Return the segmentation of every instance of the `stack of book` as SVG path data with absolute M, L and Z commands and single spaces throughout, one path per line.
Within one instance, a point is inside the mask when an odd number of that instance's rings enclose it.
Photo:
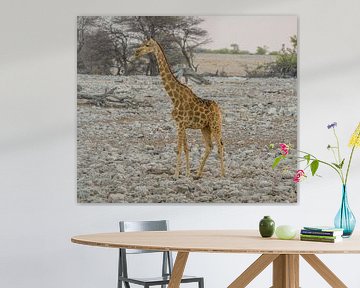
M 323 227 L 317 226 L 319 227 L 304 227 L 301 231 L 300 235 L 300 239 L 303 241 L 311 241 L 322 242 L 335 243 L 341 241 L 342 241 L 343 229 L 339 228 L 329 227 Z

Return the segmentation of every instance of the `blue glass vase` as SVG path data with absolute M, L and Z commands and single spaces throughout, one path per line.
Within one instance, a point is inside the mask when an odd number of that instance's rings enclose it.
M 355 217 L 350 208 L 348 202 L 347 192 L 347 188 L 346 185 L 343 185 L 342 190 L 342 197 L 341 206 L 334 220 L 334 224 L 336 228 L 340 228 L 344 229 L 343 233 L 343 237 L 350 237 L 353 232 L 355 227 L 356 221 Z

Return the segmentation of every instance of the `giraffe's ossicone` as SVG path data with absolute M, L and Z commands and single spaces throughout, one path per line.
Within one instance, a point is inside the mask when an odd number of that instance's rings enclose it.
M 200 163 L 196 176 L 198 179 L 202 175 L 205 163 L 213 147 L 213 139 L 217 145 L 220 164 L 220 175 L 224 176 L 225 172 L 224 165 L 224 145 L 222 139 L 222 117 L 220 107 L 215 101 L 203 99 L 199 97 L 187 86 L 179 82 L 173 74 L 167 61 L 164 53 L 159 43 L 152 38 L 141 45 L 135 52 L 135 57 L 139 57 L 152 52 L 156 57 L 160 73 L 165 89 L 172 100 L 173 106 L 172 116 L 176 123 L 177 133 L 177 160 L 175 173 L 175 177 L 178 177 L 181 171 L 181 155 L 183 150 L 186 158 L 186 176 L 190 176 L 190 169 L 189 154 L 186 136 L 186 129 L 200 129 L 202 133 L 205 144 L 205 151 Z

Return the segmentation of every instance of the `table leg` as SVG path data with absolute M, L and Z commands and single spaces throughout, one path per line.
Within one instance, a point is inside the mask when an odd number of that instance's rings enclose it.
M 273 284 L 272 288 L 299 288 L 299 255 L 287 254 L 282 254 L 274 260 L 273 265 Z
M 270 288 L 299 288 L 299 255 L 295 254 L 283 254 L 279 255 L 275 254 L 263 254 L 252 264 L 234 281 L 227 288 L 244 288 L 272 262 L 273 262 L 273 286 Z M 332 288 L 347 288 L 347 287 L 316 255 L 310 254 L 300 254 L 327 282 Z
M 179 288 L 184 271 L 186 263 L 188 258 L 189 252 L 178 252 L 176 258 L 173 269 L 168 287 L 169 288 Z
M 243 288 L 245 287 L 259 274 L 271 263 L 280 255 L 277 254 L 263 254 L 244 271 L 241 275 L 228 286 L 228 288 Z
M 301 256 L 316 270 L 331 287 L 338 288 L 347 288 L 347 286 L 329 269 L 316 255 L 312 254 L 302 254 Z

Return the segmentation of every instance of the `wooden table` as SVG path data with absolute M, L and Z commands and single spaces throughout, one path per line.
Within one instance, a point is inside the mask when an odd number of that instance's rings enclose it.
M 331 254 L 360 253 L 360 235 L 355 235 L 350 238 L 338 243 L 326 243 L 301 241 L 297 239 L 291 240 L 281 240 L 274 238 L 261 238 L 256 230 L 233 230 L 197 231 L 188 231 L 144 232 L 129 232 L 107 233 L 76 236 L 71 239 L 74 243 L 94 246 L 118 248 L 169 251 L 178 251 L 168 288 L 178 288 L 184 271 L 188 256 L 190 252 L 231 253 L 263 254 L 253 263 L 236 279 L 227 288 L 238 288 L 245 287 L 270 264 L 273 263 L 273 288 L 299 288 L 299 256 L 303 257 L 332 287 L 340 288 L 347 287 L 315 254 Z

